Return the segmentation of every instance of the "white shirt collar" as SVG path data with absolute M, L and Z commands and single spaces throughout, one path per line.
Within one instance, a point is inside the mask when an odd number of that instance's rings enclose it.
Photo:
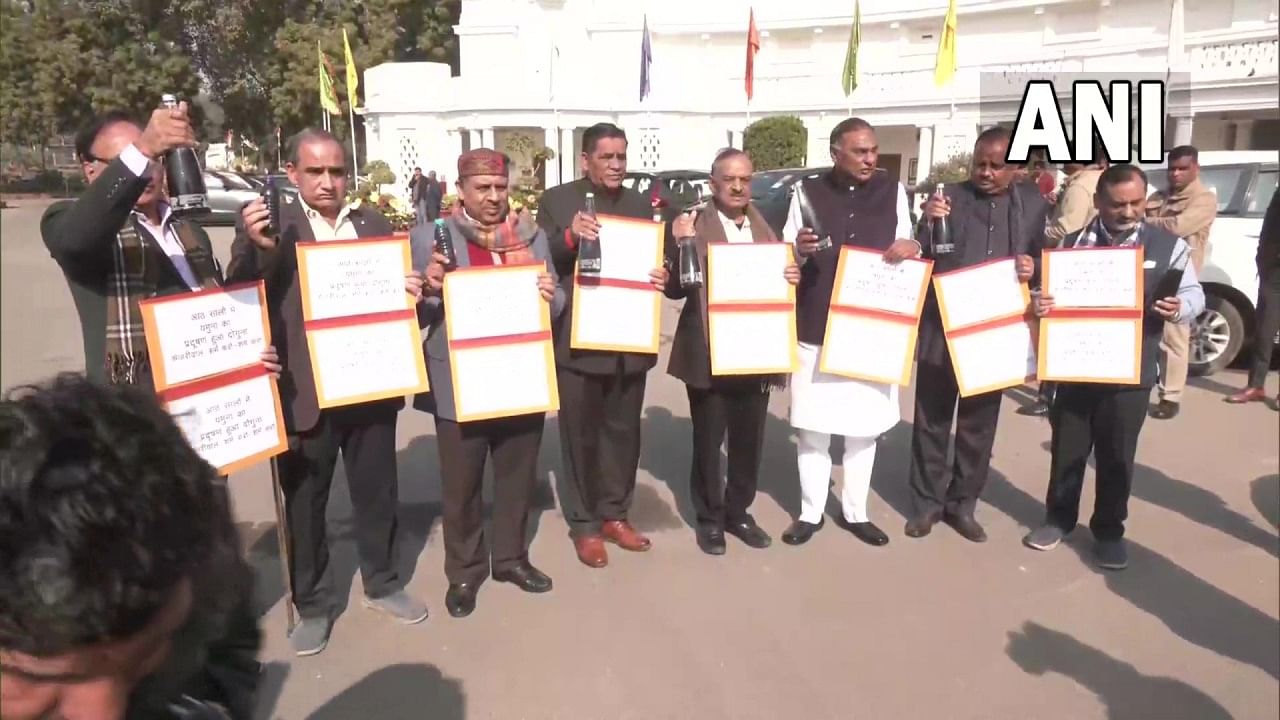
M 309 221 L 314 221 L 329 222 L 320 213 L 303 200 L 299 193 L 298 201 L 301 205 L 305 215 Z M 335 228 L 340 227 L 347 220 L 350 212 L 356 208 L 354 203 L 348 203 L 342 207 L 333 225 Z
M 172 208 L 166 203 L 162 201 L 159 204 L 160 215 L 161 219 L 159 225 L 154 227 L 165 228 L 173 217 Z M 150 225 L 149 218 L 141 211 L 136 208 L 131 212 L 146 224 Z

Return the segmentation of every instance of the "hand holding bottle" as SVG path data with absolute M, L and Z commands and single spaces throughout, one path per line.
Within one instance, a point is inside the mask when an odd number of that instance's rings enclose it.
M 197 144 L 188 113 L 188 105 L 184 100 L 174 108 L 161 107 L 154 110 L 140 137 L 135 143 L 135 147 L 150 159 L 157 160 L 170 150 L 181 147 L 195 147 Z

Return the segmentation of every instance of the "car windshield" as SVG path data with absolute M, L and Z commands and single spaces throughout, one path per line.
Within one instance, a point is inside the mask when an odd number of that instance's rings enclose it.
M 1280 172 L 1274 169 L 1261 171 L 1257 176 L 1246 211 L 1246 213 L 1260 215 L 1264 213 L 1269 205 L 1277 189 L 1277 184 Z
M 1234 166 L 1228 167 L 1216 167 L 1210 166 L 1201 168 L 1199 181 L 1216 194 L 1218 212 L 1225 212 L 1230 205 L 1245 175 L 1247 168 Z M 1167 189 L 1167 170 L 1163 169 L 1148 171 L 1149 192 Z
M 792 173 L 787 171 L 770 171 L 756 174 L 752 179 L 750 188 L 752 198 L 761 198 L 780 187 L 792 176 Z
M 214 174 L 223 181 L 224 186 L 228 189 L 239 190 L 254 190 L 253 186 L 242 178 L 236 175 L 229 173 L 225 173 L 219 172 Z

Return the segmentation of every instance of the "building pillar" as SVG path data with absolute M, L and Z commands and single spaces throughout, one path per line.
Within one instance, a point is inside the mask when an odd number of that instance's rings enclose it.
M 731 130 L 731 147 L 738 149 L 743 149 L 744 131 L 740 130 Z
M 1191 144 L 1193 131 L 1193 116 L 1175 116 L 1174 121 L 1174 128 L 1172 146 L 1188 145 Z
M 1232 149 L 1239 151 L 1247 150 L 1251 149 L 1252 132 L 1255 120 L 1251 119 L 1246 119 L 1235 122 L 1234 127 L 1234 141 Z
M 482 131 L 478 129 L 469 129 L 468 131 L 470 142 L 470 149 L 475 149 L 483 147 Z
M 495 144 L 494 129 L 491 127 L 487 128 L 483 128 L 479 131 L 481 135 L 481 139 L 480 146 L 485 148 L 496 149 Z
M 917 166 L 915 176 L 908 179 L 913 186 L 917 186 L 923 182 L 929 174 L 933 161 L 933 144 L 934 132 L 932 126 L 918 126 Z
M 575 143 L 576 127 L 561 127 L 560 132 L 559 145 L 557 149 L 558 156 L 557 160 L 560 170 L 561 184 L 575 180 L 577 176 L 578 158 L 578 149 Z
M 544 146 L 556 153 L 556 157 L 546 161 L 544 171 L 545 180 L 544 187 L 551 187 L 561 184 L 560 162 L 560 132 L 558 128 L 549 127 L 544 129 Z

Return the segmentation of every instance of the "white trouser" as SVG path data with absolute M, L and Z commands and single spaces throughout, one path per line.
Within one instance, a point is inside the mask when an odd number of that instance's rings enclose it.
M 830 454 L 830 434 L 798 428 L 798 466 L 801 489 L 801 510 L 799 519 L 816 525 L 821 521 L 826 505 L 832 469 Z M 851 523 L 868 522 L 867 501 L 876 448 L 877 437 L 851 437 L 845 436 L 843 466 L 844 479 L 841 500 L 844 519 Z

